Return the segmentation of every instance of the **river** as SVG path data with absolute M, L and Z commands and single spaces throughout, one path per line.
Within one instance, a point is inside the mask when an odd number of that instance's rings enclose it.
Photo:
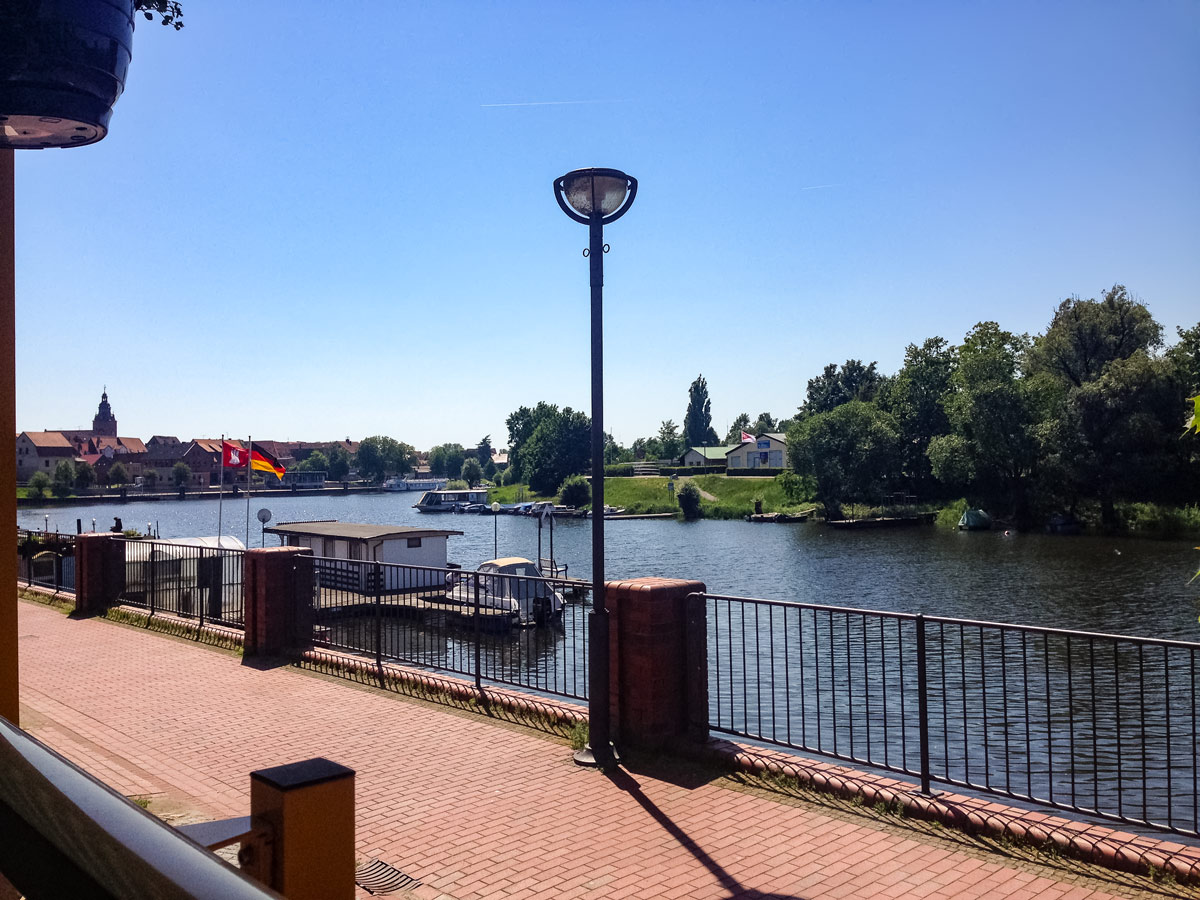
M 703 581 L 712 593 L 1067 628 L 1098 632 L 1200 641 L 1197 608 L 1200 586 L 1187 584 L 1200 559 L 1193 542 L 1083 536 L 1071 537 L 995 532 L 960 533 L 931 527 L 857 532 L 836 531 L 819 524 L 751 524 L 739 521 L 609 520 L 606 529 L 606 573 L 609 578 L 648 576 L 681 577 Z M 250 502 L 250 546 L 259 546 L 263 538 L 255 513 L 265 506 L 275 522 L 329 519 L 462 530 L 449 541 L 449 560 L 470 569 L 495 555 L 537 556 L 538 524 L 530 517 L 421 514 L 412 508 L 418 492 L 314 496 L 254 495 Z M 208 500 L 19 508 L 19 527 L 74 532 L 79 518 L 84 530 L 106 530 L 119 515 L 127 528 L 152 526 L 165 539 L 216 534 L 218 503 Z M 590 524 L 585 520 L 559 520 L 553 528 L 554 556 L 569 565 L 569 576 L 590 578 Z M 245 540 L 247 507 L 244 494 L 223 503 L 223 531 Z M 542 556 L 550 556 L 550 527 L 542 529 Z

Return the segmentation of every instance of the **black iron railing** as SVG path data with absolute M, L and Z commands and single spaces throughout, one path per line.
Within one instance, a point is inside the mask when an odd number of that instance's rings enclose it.
M 588 697 L 586 633 L 583 604 L 570 602 L 578 584 L 563 580 L 339 559 L 314 558 L 314 644 L 372 656 L 378 664 L 391 660 L 472 677 L 478 686 L 487 681 L 574 699 Z
M 927 793 L 935 782 L 1191 836 L 1200 836 L 1200 769 L 1198 765 L 1200 644 L 914 615 L 710 595 L 706 596 L 710 729 L 913 776 Z
M 19 577 L 27 584 L 50 588 L 56 591 L 75 591 L 75 535 L 18 529 Z
M 124 540 L 125 556 L 125 584 L 120 598 L 122 603 L 147 608 L 152 615 L 161 612 L 194 619 L 201 625 L 209 622 L 241 628 L 244 624 L 243 575 L 245 550 L 146 540 Z

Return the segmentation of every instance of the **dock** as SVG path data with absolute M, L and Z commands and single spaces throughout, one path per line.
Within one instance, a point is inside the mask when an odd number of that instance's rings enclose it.
M 676 518 L 676 513 L 636 513 L 634 514 L 611 514 L 603 516 L 606 521 L 619 520 L 652 519 L 672 519 Z

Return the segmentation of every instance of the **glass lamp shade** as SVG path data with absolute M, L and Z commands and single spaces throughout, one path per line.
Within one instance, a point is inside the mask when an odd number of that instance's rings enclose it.
M 582 173 L 567 177 L 563 182 L 564 191 L 567 201 L 574 210 L 584 216 L 590 216 L 598 210 L 602 216 L 608 216 L 620 209 L 625 200 L 628 189 L 628 182 L 626 178 L 607 175 L 595 175 Z

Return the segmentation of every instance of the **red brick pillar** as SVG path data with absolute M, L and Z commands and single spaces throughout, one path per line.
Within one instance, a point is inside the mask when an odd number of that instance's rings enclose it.
M 313 587 L 312 552 L 309 548 L 291 547 L 246 550 L 244 558 L 243 586 L 245 610 L 245 655 L 277 656 L 297 648 L 310 646 L 312 637 Z
M 125 586 L 125 543 L 109 533 L 87 533 L 78 535 L 75 542 L 76 612 L 86 614 L 100 613 L 117 602 Z
M 622 745 L 656 750 L 671 740 L 688 736 L 701 739 L 707 735 L 707 668 L 703 598 L 688 595 L 705 593 L 704 583 L 677 579 L 644 578 L 606 584 L 606 603 L 611 619 L 611 695 L 615 733 Z

